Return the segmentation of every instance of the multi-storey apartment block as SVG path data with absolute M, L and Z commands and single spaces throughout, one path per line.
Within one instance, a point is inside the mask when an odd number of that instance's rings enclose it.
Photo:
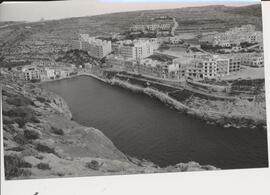
M 26 66 L 22 67 L 22 71 L 24 79 L 28 81 L 37 80 L 41 79 L 40 78 L 40 72 L 37 67 L 33 66 L 29 65 L 31 66 Z
M 111 41 L 101 40 L 102 39 L 97 39 L 94 37 L 89 37 L 89 35 L 87 34 L 80 34 L 79 40 L 76 40 L 72 42 L 72 47 L 75 49 L 79 49 L 87 51 L 90 56 L 97 58 L 99 58 L 99 59 L 104 57 L 111 53 L 112 51 Z
M 239 71 L 241 67 L 241 63 L 242 57 L 240 54 L 223 54 L 218 56 L 222 57 L 220 58 L 228 59 L 229 61 L 229 74 L 234 72 L 238 72 Z
M 126 42 L 119 44 L 119 54 L 123 56 L 123 57 L 127 59 L 138 60 L 145 58 L 153 54 L 154 49 L 152 43 L 151 43 L 148 41 L 137 40 L 130 42 Z
M 110 55 L 106 57 L 106 61 L 105 63 L 107 68 L 109 68 L 120 71 L 124 71 L 137 72 L 137 66 L 136 68 L 137 62 L 134 60 L 130 59 L 126 59 L 122 56 L 116 55 Z
M 225 32 L 216 32 L 215 34 L 211 34 L 207 35 L 200 40 L 203 42 L 207 42 L 211 43 L 215 46 L 216 45 L 224 47 L 229 47 L 232 45 L 239 45 L 239 44 L 244 42 L 253 43 L 258 43 L 262 42 L 263 36 L 261 31 L 256 31 L 254 25 L 242 25 L 244 26 L 232 28 L 229 30 Z
M 264 58 L 262 53 L 245 53 L 247 54 L 243 54 L 241 58 L 241 64 L 245 66 L 258 67 L 263 67 L 264 65 Z
M 230 60 L 228 59 L 216 57 L 216 60 L 215 58 L 217 68 L 216 69 L 216 74 L 219 78 L 220 77 L 224 76 L 229 75 L 230 71 L 229 73 L 229 68 Z

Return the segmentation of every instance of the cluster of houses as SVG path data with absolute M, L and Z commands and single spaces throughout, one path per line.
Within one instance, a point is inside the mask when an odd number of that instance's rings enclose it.
M 138 31 L 146 33 L 153 32 L 159 32 L 161 34 L 170 34 L 171 28 L 173 27 L 173 23 L 171 22 L 166 21 L 160 22 L 154 21 L 156 22 L 142 22 L 139 24 L 134 24 L 134 25 L 130 27 L 130 31 L 133 32 L 138 32 Z
M 240 71 L 242 66 L 261 67 L 264 65 L 263 56 L 256 53 L 243 53 L 242 55 L 238 55 L 224 54 L 220 55 L 204 54 L 187 54 L 179 58 L 169 61 L 164 62 L 150 58 L 145 58 L 137 60 L 127 59 L 121 56 L 111 55 L 107 57 L 106 62 L 107 67 L 115 70 L 122 71 L 132 72 L 140 74 L 162 78 L 178 80 L 192 79 L 193 80 L 202 80 L 206 78 L 211 79 L 216 79 Z
M 22 66 L 18 66 L 11 68 L 1 68 L 1 74 L 11 74 L 16 77 L 18 77 L 27 81 L 45 81 L 59 79 L 68 77 L 77 74 L 77 69 L 74 65 L 70 65 L 52 62 L 50 61 L 37 61 L 35 62 L 30 63 L 32 64 Z
M 171 44 L 179 44 L 181 41 L 180 37 L 176 36 L 171 36 L 152 38 L 141 38 L 133 40 L 126 39 L 113 42 L 94 37 L 91 37 L 87 34 L 80 34 L 78 40 L 73 40 L 71 43 L 71 48 L 76 49 L 87 51 L 89 55 L 97 59 L 101 59 L 112 53 L 116 55 L 120 55 L 127 59 L 132 58 L 130 59 L 136 60 L 144 58 L 149 56 L 153 54 L 155 49 L 156 51 L 162 43 Z
M 238 27 L 232 28 L 225 32 L 216 32 L 202 36 L 201 40 L 199 41 L 209 43 L 215 46 L 227 47 L 238 46 L 242 43 L 246 42 L 247 43 L 262 43 L 263 39 L 263 36 L 262 31 L 257 31 L 254 25 L 253 25 L 247 24 L 249 25 L 244 25 L 240 27 Z
M 101 67 L 121 71 L 133 72 L 135 73 L 162 78 L 180 80 L 190 79 L 197 80 L 202 80 L 206 78 L 213 79 L 222 77 L 240 71 L 242 66 L 259 67 L 264 67 L 264 60 L 262 52 L 258 52 L 246 53 L 248 52 L 238 53 L 222 54 L 216 55 L 208 53 L 187 53 L 173 60 L 167 61 L 160 61 L 152 58 L 151 56 L 155 54 L 160 45 L 164 43 L 169 44 L 178 44 L 181 40 L 176 36 L 172 36 L 152 38 L 141 38 L 133 40 L 121 40 L 113 42 L 92 37 L 87 34 L 80 34 L 79 40 L 74 42 L 72 46 L 74 48 L 88 51 L 89 55 L 99 59 L 104 58 L 105 62 Z M 251 25 L 246 25 L 244 26 L 231 29 L 228 32 L 215 34 L 215 33 L 209 34 L 214 37 L 213 39 L 213 44 L 219 44 L 218 40 L 228 40 L 230 44 L 235 43 L 236 41 L 254 43 L 254 41 L 261 41 L 261 39 L 258 31 L 255 31 L 255 27 Z M 255 38 L 250 35 L 259 36 Z M 223 38 L 225 34 L 227 38 Z M 237 34 L 237 37 L 232 35 Z M 241 38 L 238 36 L 244 36 Z
M 159 17 L 153 18 L 149 21 L 146 21 L 145 19 L 141 21 L 137 21 L 136 24 L 132 25 L 129 30 L 130 30 L 131 34 L 142 33 L 146 34 L 151 33 L 153 33 L 159 36 L 173 35 L 174 34 L 173 29 L 175 28 L 176 22 L 173 18 L 166 16 L 163 16 Z

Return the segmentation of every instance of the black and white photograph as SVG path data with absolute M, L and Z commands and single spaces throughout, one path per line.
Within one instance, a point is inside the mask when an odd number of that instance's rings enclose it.
M 21 3 L 0 4 L 0 72 L 2 108 L 2 123 L 4 170 L 5 180 L 18 180 L 99 176 L 189 172 L 198 171 L 214 171 L 238 169 L 268 168 L 268 151 L 266 114 L 264 45 L 261 2 L 256 0 L 232 2 L 198 1 L 193 3 L 182 2 L 116 3 L 112 0 L 72 1 L 66 4 L 55 2 L 37 3 L 33 2 Z

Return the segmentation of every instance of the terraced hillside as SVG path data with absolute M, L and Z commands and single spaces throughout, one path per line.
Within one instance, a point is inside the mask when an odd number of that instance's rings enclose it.
M 1 29 L 0 38 L 0 45 L 3 45 L 0 49 L 0 57 L 3 56 L 7 60 L 11 60 L 16 58 L 28 60 L 40 59 L 44 58 L 49 59 L 58 57 L 58 53 L 69 49 L 70 40 L 77 39 L 79 33 L 88 33 L 92 36 L 98 35 L 101 36 L 108 35 L 112 33 L 122 33 L 129 29 L 130 26 L 143 18 L 145 21 L 150 20 L 154 17 L 166 15 L 168 16 L 175 17 L 179 25 L 176 31 L 176 34 L 186 32 L 193 33 L 197 33 L 200 31 L 223 31 L 228 29 L 229 27 L 238 26 L 242 24 L 254 24 L 258 29 L 262 29 L 261 10 L 261 4 L 242 7 L 212 6 L 174 9 L 139 11 L 116 13 L 85 17 L 71 18 L 64 19 L 21 24 L 8 26 Z

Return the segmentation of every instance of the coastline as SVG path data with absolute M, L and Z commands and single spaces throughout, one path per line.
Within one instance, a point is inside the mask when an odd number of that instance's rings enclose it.
M 196 120 L 202 120 L 211 125 L 217 125 L 226 128 L 232 127 L 237 128 L 251 128 L 253 129 L 258 128 L 262 128 L 266 131 L 266 122 L 251 115 L 235 114 L 227 114 L 223 112 L 209 111 L 204 111 L 192 108 L 189 107 L 171 97 L 165 93 L 148 87 L 143 87 L 120 80 L 115 78 L 111 79 L 105 79 L 91 73 L 80 73 L 80 74 L 69 77 L 58 79 L 58 80 L 62 80 L 82 76 L 89 76 L 100 81 L 108 84 L 114 86 L 118 86 L 136 93 L 142 93 L 148 96 L 153 97 L 157 99 L 161 102 L 168 105 L 172 106 L 176 110 L 188 115 Z M 57 81 L 56 80 L 44 81 L 46 82 Z
M 218 170 L 220 169 L 210 165 L 202 165 L 193 161 L 172 165 L 165 167 L 161 167 L 148 160 L 135 158 L 123 153 L 114 145 L 112 141 L 108 138 L 99 130 L 92 127 L 84 126 L 72 120 L 72 114 L 67 104 L 63 98 L 56 94 L 29 83 L 22 83 L 18 82 L 6 87 L 4 84 L 3 96 L 4 106 L 3 111 L 4 115 L 3 117 L 4 147 L 5 175 L 6 179 L 25 179 L 84 176 L 119 175 L 146 173 L 180 172 L 193 171 Z M 16 112 L 31 112 L 32 118 L 26 118 L 22 115 L 12 115 Z M 18 105 L 15 100 L 19 97 L 23 99 L 22 105 Z M 22 123 L 18 124 L 14 117 L 22 117 Z M 24 90 L 24 94 L 20 93 Z

